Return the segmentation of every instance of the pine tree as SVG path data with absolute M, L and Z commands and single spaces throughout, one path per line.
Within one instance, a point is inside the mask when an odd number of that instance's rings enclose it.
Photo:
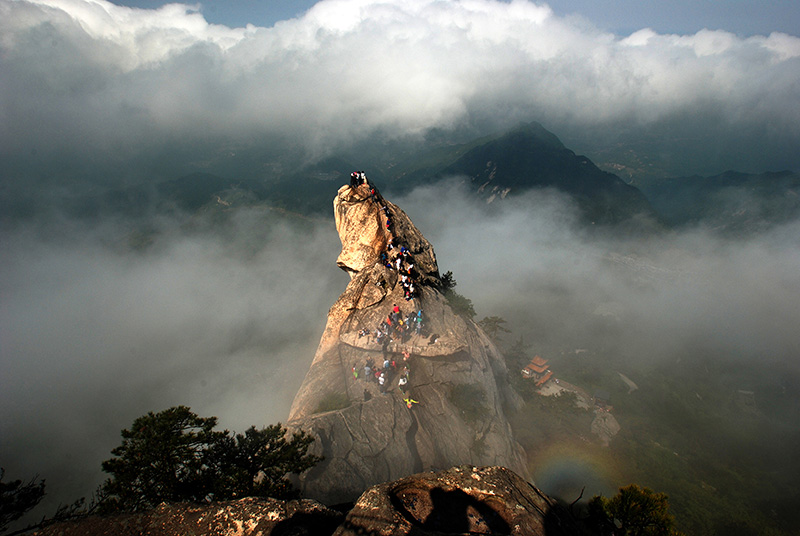
M 163 502 L 204 502 L 251 496 L 291 497 L 297 494 L 286 476 L 290 473 L 300 474 L 322 459 L 306 453 L 314 438 L 303 432 L 296 432 L 287 440 L 287 431 L 279 423 L 260 430 L 252 427 L 243 434 L 232 436 L 228 431 L 215 431 L 216 417 L 201 418 L 185 406 L 178 406 L 156 413 L 151 412 L 135 420 L 131 428 L 122 430 L 123 443 L 111 451 L 115 457 L 102 463 L 103 470 L 112 476 L 102 485 L 101 492 L 104 499 L 103 510 L 141 511 L 152 508 Z

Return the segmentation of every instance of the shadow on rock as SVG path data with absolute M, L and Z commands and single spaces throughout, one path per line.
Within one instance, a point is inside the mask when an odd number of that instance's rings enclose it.
M 440 487 L 436 487 L 430 490 L 416 489 L 402 490 L 392 495 L 391 499 L 395 507 L 412 525 L 420 527 L 428 531 L 449 534 L 475 533 L 484 534 L 510 534 L 510 528 L 500 512 L 488 504 L 471 496 L 460 489 L 445 490 Z
M 279 521 L 270 532 L 270 536 L 331 536 L 344 519 L 344 514 L 336 513 L 329 511 L 308 513 L 304 512 L 298 512 L 286 519 Z

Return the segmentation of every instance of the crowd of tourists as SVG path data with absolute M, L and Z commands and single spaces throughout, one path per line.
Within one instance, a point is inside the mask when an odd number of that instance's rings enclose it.
M 398 363 L 387 349 L 391 342 L 407 343 L 412 334 L 421 335 L 423 330 L 423 309 L 413 309 L 404 315 L 399 306 L 394 303 L 391 311 L 372 332 L 366 327 L 358 332 L 359 338 L 372 337 L 374 343 L 382 347 L 384 357 L 382 366 L 378 366 L 372 357 L 368 358 L 362 366 L 352 366 L 353 379 L 377 383 L 380 393 L 385 394 L 396 378 L 398 387 L 408 408 L 419 402 L 411 397 L 409 391 L 409 363 L 410 353 L 406 350 L 402 352 L 402 362 Z M 382 222 L 388 234 L 386 249 L 380 253 L 380 263 L 389 270 L 396 271 L 403 289 L 404 300 L 410 301 L 417 297 L 417 283 L 419 275 L 415 267 L 413 256 L 407 247 L 397 242 L 394 224 L 391 213 L 374 186 L 370 184 L 364 171 L 353 171 L 350 177 L 350 186 L 354 189 L 366 184 L 370 189 L 370 200 L 381 208 Z M 370 393 L 365 389 L 365 401 Z M 382 285 L 386 283 L 381 280 L 377 284 Z
M 369 383 L 377 383 L 379 392 L 386 394 L 397 377 L 397 386 L 408 408 L 418 402 L 411 397 L 409 384 L 410 374 L 410 353 L 406 349 L 402 354 L 402 360 L 399 364 L 395 358 L 385 355 L 380 367 L 371 356 L 367 358 L 362 368 L 353 365 L 351 370 L 355 381 L 361 379 Z M 369 391 L 365 389 L 365 401 L 370 398 Z

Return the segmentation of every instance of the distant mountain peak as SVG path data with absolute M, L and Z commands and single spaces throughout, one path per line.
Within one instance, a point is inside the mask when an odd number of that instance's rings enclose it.
M 512 129 L 501 136 L 501 138 L 522 137 L 529 139 L 533 139 L 540 143 L 559 149 L 567 149 L 559 138 L 553 133 L 549 131 L 540 123 L 535 121 L 526 123 L 522 122 L 518 124 Z
M 636 188 L 627 184 L 617 176 L 601 170 L 586 156 L 578 155 L 564 146 L 557 136 L 547 130 L 538 122 L 520 124 L 504 134 L 472 148 L 442 171 L 441 175 L 464 175 L 469 177 L 477 192 L 491 201 L 500 193 L 502 197 L 522 193 L 530 190 L 550 188 L 567 194 L 576 202 L 586 220 L 599 223 L 617 223 L 641 215 L 653 216 L 653 212 L 643 194 Z

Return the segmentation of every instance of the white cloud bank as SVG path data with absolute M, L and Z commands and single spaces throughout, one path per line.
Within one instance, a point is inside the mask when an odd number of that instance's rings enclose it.
M 42 151 L 87 153 L 99 158 L 145 152 L 172 141 L 275 133 L 298 141 L 315 154 L 381 130 L 401 136 L 422 133 L 431 128 L 470 126 L 497 127 L 521 120 L 539 120 L 558 134 L 602 127 L 656 129 L 667 137 L 691 136 L 723 153 L 742 153 L 742 131 L 761 142 L 748 155 L 761 163 L 765 151 L 788 166 L 798 163 L 785 153 L 800 142 L 800 38 L 780 33 L 742 38 L 728 32 L 703 30 L 693 35 L 661 35 L 645 28 L 625 38 L 606 33 L 576 19 L 556 17 L 548 6 L 523 0 L 411 1 L 323 0 L 299 18 L 280 22 L 270 28 L 231 28 L 209 24 L 194 8 L 176 3 L 149 11 L 118 6 L 102 0 L 0 0 L 0 144 L 4 153 L 16 156 Z
M 221 428 L 242 432 L 251 425 L 260 427 L 284 420 L 316 348 L 330 307 L 349 279 L 334 263 L 340 244 L 332 223 L 302 225 L 243 208 L 224 227 L 187 234 L 175 230 L 181 220 L 152 225 L 160 230 L 149 250 L 136 252 L 126 246 L 131 235 L 129 225 L 62 223 L 55 232 L 52 226 L 0 234 L 4 254 L 0 283 L 0 458 L 11 479 L 39 474 L 46 479 L 49 505 L 38 511 L 40 516 L 91 492 L 103 479 L 100 464 L 120 440 L 119 431 L 141 415 L 183 403 L 202 416 L 219 415 Z

